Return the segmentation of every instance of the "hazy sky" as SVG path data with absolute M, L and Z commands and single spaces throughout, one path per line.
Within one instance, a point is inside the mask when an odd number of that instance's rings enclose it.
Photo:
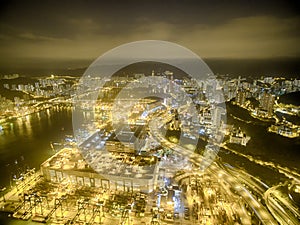
M 133 41 L 148 39 L 157 39 L 175 42 L 189 48 L 203 58 L 261 58 L 284 57 L 300 57 L 300 28 L 299 1 L 209 1 L 168 1 L 164 0 L 158 1 L 115 1 L 111 0 L 105 1 L 73 1 L 1 1 L 0 22 L 0 64 L 7 66 L 14 64 L 25 64 L 33 59 L 37 61 L 90 60 L 94 59 L 108 50 L 121 44 Z

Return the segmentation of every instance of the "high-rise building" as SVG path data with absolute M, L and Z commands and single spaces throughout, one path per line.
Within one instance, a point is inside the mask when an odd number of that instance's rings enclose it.
M 239 106 L 244 106 L 244 105 L 246 101 L 246 91 L 242 90 L 238 90 L 237 92 L 236 99 L 236 104 L 241 105 Z
M 261 96 L 260 99 L 260 106 L 263 110 L 267 111 L 267 112 L 270 117 L 273 113 L 273 109 L 275 101 L 275 96 L 269 93 L 264 92 Z
M 220 128 L 222 124 L 222 114 L 223 116 L 225 112 L 224 108 L 217 106 L 212 110 L 212 125 L 216 128 Z

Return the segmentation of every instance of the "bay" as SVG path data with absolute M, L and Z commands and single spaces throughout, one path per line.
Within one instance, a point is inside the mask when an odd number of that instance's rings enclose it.
M 8 186 L 10 183 L 11 176 L 17 175 L 16 176 L 26 168 L 34 168 L 38 169 L 41 163 L 55 153 L 50 146 L 50 142 L 61 142 L 67 134 L 72 134 L 72 111 L 71 107 L 63 106 L 55 106 L 52 108 L 45 110 L 16 119 L 3 125 L 3 129 L 0 135 L 0 171 L 2 171 L 0 177 L 0 186 Z

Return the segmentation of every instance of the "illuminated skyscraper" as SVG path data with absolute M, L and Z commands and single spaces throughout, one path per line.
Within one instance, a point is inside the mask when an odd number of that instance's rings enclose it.
M 265 92 L 261 95 L 260 100 L 260 106 L 263 110 L 267 111 L 267 112 L 269 116 L 273 114 L 273 109 L 275 101 L 275 96 L 271 94 Z
M 244 105 L 246 101 L 246 91 L 242 90 L 238 90 L 237 92 L 236 99 L 236 104 L 241 105 L 239 106 L 244 106 Z

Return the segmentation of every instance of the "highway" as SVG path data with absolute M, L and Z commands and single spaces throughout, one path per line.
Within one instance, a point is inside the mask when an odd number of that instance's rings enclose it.
M 277 189 L 284 186 L 284 184 L 281 185 L 279 185 L 272 187 L 265 192 L 264 195 L 265 202 L 268 208 L 279 222 L 280 224 L 285 225 L 291 225 L 291 224 L 295 225 L 300 224 L 300 220 L 297 218 L 300 218 L 300 214 L 297 208 L 288 200 L 282 196 L 283 194 Z
M 217 162 L 213 162 L 209 167 L 207 167 L 205 172 L 210 174 L 217 178 L 222 173 L 222 178 L 228 185 L 228 187 L 224 186 L 222 187 L 225 188 L 231 187 L 234 188 L 237 194 L 242 197 L 245 202 L 250 206 L 253 211 L 263 224 L 267 225 L 274 224 L 278 224 L 277 222 L 270 213 L 264 206 L 261 202 L 260 202 L 244 187 L 242 182 L 241 182 L 235 177 L 220 167 Z M 204 161 L 204 158 L 200 155 L 194 153 L 187 149 L 183 147 L 170 142 L 160 133 L 159 129 L 167 122 L 161 119 L 155 118 L 157 120 L 151 120 L 149 123 L 150 132 L 153 137 L 163 146 L 170 148 L 175 152 L 180 155 L 186 156 L 191 162 L 200 167 L 201 163 L 206 162 L 210 161 Z M 251 221 L 245 220 L 242 224 L 251 224 Z M 256 185 L 258 190 L 262 191 L 260 185 Z M 200 174 L 204 172 L 200 170 Z M 241 219 L 246 218 L 245 216 Z

